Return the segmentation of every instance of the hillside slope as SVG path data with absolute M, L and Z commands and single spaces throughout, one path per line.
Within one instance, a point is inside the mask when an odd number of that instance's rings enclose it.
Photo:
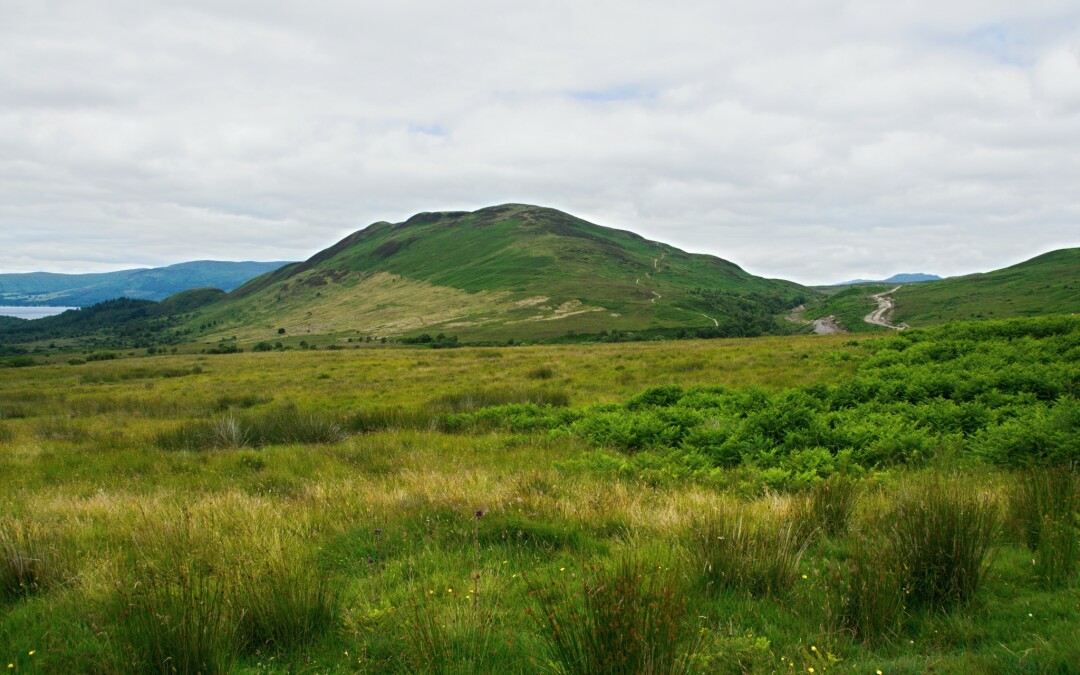
M 903 287 L 893 296 L 897 302 L 893 322 L 917 326 L 932 325 L 957 320 L 988 318 L 996 319 L 1023 316 L 1080 312 L 1080 247 L 1053 251 L 1012 266 L 991 272 L 922 283 Z
M 177 293 L 196 288 L 214 287 L 229 291 L 256 277 L 285 265 L 285 262 L 254 262 L 194 261 L 158 268 L 122 270 L 115 272 L 84 274 L 59 274 L 42 272 L 11 274 L 0 274 L 0 305 L 19 306 L 31 305 L 85 307 L 104 301 L 121 297 L 159 301 Z
M 204 307 L 192 324 L 203 339 L 237 336 L 239 340 L 273 339 L 283 327 L 286 335 L 327 334 L 372 337 L 444 333 L 475 339 L 541 339 L 570 334 L 622 331 L 707 330 L 719 335 L 751 335 L 784 330 L 776 316 L 815 293 L 794 283 L 760 278 L 714 256 L 687 253 L 671 246 L 647 240 L 633 233 L 598 226 L 553 209 L 511 204 L 467 212 L 421 213 L 400 224 L 375 223 L 303 262 L 288 265 L 249 282 L 220 301 Z

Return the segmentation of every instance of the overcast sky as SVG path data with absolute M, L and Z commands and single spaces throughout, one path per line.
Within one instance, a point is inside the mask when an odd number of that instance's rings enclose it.
M 376 220 L 400 221 L 419 211 L 471 209 L 512 201 L 552 206 L 602 224 L 731 260 L 756 274 L 819 283 L 913 271 L 952 275 L 998 268 L 1055 248 L 1080 245 L 1080 4 L 1076 0 L 692 1 L 583 0 L 430 2 L 150 0 L 0 0 L 0 272 L 84 272 L 169 264 L 193 259 L 300 260 Z

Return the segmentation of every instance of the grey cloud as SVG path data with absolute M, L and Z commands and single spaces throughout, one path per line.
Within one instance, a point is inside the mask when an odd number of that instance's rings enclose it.
M 1053 247 L 1080 244 L 1075 186 L 1080 178 L 1080 13 L 1067 2 L 963 1 L 955 2 L 669 3 L 500 3 L 478 0 L 460 3 L 313 3 L 2 2 L 0 74 L 0 271 L 77 271 L 204 258 L 302 258 L 374 220 L 399 220 L 419 210 L 471 208 L 512 200 L 553 205 L 599 222 L 733 260 L 753 272 L 814 283 L 907 270 L 952 274 L 1001 266 Z

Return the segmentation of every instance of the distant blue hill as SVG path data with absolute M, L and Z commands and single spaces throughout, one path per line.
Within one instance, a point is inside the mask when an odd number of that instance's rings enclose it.
M 834 286 L 848 285 L 870 283 L 916 283 L 941 280 L 943 278 L 937 275 L 918 273 L 901 273 L 882 280 L 876 280 L 858 279 L 836 283 Z
M 256 277 L 279 268 L 288 263 L 280 261 L 261 262 L 195 261 L 158 268 L 134 269 L 103 273 L 79 274 L 61 274 L 44 272 L 0 274 L 0 305 L 15 306 L 53 306 L 86 307 L 107 300 L 123 297 L 159 301 L 180 292 L 196 288 L 212 287 L 230 291 Z

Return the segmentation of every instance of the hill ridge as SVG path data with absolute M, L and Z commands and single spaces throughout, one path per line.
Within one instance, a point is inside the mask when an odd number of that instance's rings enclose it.
M 515 333 L 513 326 L 542 321 L 557 327 L 531 330 L 548 338 L 559 332 L 644 331 L 710 328 L 725 335 L 784 331 L 771 316 L 813 293 L 796 283 L 753 276 L 732 262 L 711 255 L 690 253 L 626 230 L 594 224 L 554 208 L 508 202 L 471 211 L 436 211 L 416 213 L 400 223 L 376 222 L 350 234 L 302 262 L 289 265 L 250 281 L 204 311 L 219 330 L 208 334 L 211 339 L 225 332 L 264 338 L 276 329 L 337 332 L 403 334 L 420 329 L 451 330 L 493 337 Z M 397 315 L 382 310 L 396 305 Z

